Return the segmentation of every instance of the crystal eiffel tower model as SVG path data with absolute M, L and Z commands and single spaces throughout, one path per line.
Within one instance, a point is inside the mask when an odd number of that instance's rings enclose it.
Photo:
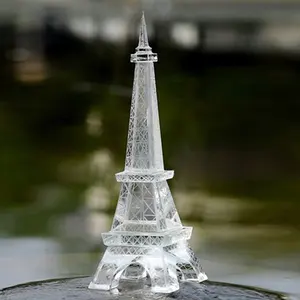
M 183 227 L 166 180 L 173 177 L 174 172 L 164 170 L 156 90 L 154 67 L 153 63 L 157 61 L 157 55 L 151 51 L 148 41 L 144 16 L 143 14 L 141 22 L 139 41 L 135 54 L 131 55 L 131 62 L 135 63 L 135 69 L 127 148 L 125 170 L 116 174 L 117 181 L 121 183 L 121 190 L 111 230 L 102 234 L 103 241 L 107 249 L 89 286 L 90 289 L 109 290 L 117 287 L 120 279 L 137 279 L 149 276 L 151 281 L 152 292 L 167 293 L 179 290 L 179 280 L 203 281 L 207 279 L 206 275 L 202 271 L 199 261 L 187 243 L 191 236 L 192 227 Z

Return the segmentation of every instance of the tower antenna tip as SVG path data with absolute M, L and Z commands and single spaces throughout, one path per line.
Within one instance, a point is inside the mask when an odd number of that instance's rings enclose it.
M 144 12 L 145 11 L 142 11 L 142 15 L 140 29 L 139 43 L 138 47 L 141 48 L 149 47 L 147 32 L 145 19 Z

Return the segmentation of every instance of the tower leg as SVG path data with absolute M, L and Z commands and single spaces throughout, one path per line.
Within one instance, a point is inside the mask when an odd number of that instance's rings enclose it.
M 196 256 L 193 251 L 189 246 L 187 242 L 184 241 L 168 247 L 167 251 L 175 256 L 177 261 L 177 267 L 178 267 L 180 271 L 182 276 L 181 280 L 184 281 L 194 281 L 201 282 L 207 279 L 206 275 L 203 271 L 199 260 Z
M 146 262 L 149 275 L 151 282 L 151 288 L 153 292 L 158 293 L 168 293 L 173 292 L 179 289 L 179 284 L 176 271 L 176 266 L 169 258 L 170 255 L 162 248 L 156 250 L 154 254 L 153 252 L 151 257 L 145 257 Z
M 126 268 L 131 262 L 135 257 L 134 255 L 125 255 L 122 251 L 122 247 L 108 247 L 103 256 L 92 281 L 89 285 L 89 289 L 109 290 L 117 287 L 119 282 L 119 278 L 122 273 L 121 270 Z M 118 277 L 116 280 L 116 274 Z
M 116 260 L 115 261 L 111 259 L 111 255 L 109 253 L 109 249 L 107 249 L 97 269 L 93 279 L 89 285 L 90 289 L 109 290 L 113 287 L 111 286 L 114 274 L 118 268 L 119 267 Z

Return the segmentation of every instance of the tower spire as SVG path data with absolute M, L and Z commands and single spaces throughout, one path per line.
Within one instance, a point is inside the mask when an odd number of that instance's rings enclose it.
M 126 279 L 133 278 L 139 279 L 149 275 L 153 292 L 168 293 L 179 289 L 178 272 L 182 280 L 202 281 L 208 279 L 202 271 L 200 263 L 188 245 L 187 241 L 191 236 L 192 228 L 183 226 L 175 206 L 171 192 L 166 180 L 173 177 L 173 171 L 165 171 L 163 161 L 154 67 L 154 63 L 157 59 L 157 55 L 153 53 L 148 42 L 145 19 L 143 14 L 141 24 L 139 42 L 136 53 L 131 56 L 131 61 L 135 63 L 135 70 L 128 135 L 125 168 L 123 172 L 115 174 L 117 181 L 121 182 L 120 194 L 112 226 L 110 231 L 102 234 L 104 244 L 108 247 L 89 286 L 92 289 L 110 290 L 118 286 L 121 276 Z
M 139 41 L 137 49 L 144 49 L 148 48 L 152 49 L 149 46 L 147 31 L 145 19 L 144 12 L 142 12 L 141 24 L 140 25 Z
M 152 48 L 149 45 L 147 31 L 145 18 L 143 12 L 140 24 L 139 39 L 138 46 L 136 47 L 136 51 L 135 53 L 131 55 L 131 62 L 135 63 L 140 62 L 157 62 L 157 54 L 152 52 Z

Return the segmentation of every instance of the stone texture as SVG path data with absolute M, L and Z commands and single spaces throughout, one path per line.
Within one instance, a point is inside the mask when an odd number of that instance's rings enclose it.
M 20 285 L 4 289 L 0 291 L 0 299 L 3 300 L 82 300 L 136 300 L 140 299 L 149 300 L 175 299 L 182 300 L 256 300 L 277 300 L 286 298 L 274 293 L 242 286 L 219 283 L 208 281 L 202 283 L 182 282 L 179 290 L 170 294 L 155 294 L 151 292 L 150 287 L 147 280 L 121 282 L 119 292 L 116 289 L 111 292 L 93 290 L 89 290 L 87 286 L 91 279 L 90 277 L 78 277 L 80 278 L 61 279 L 37 282 Z

